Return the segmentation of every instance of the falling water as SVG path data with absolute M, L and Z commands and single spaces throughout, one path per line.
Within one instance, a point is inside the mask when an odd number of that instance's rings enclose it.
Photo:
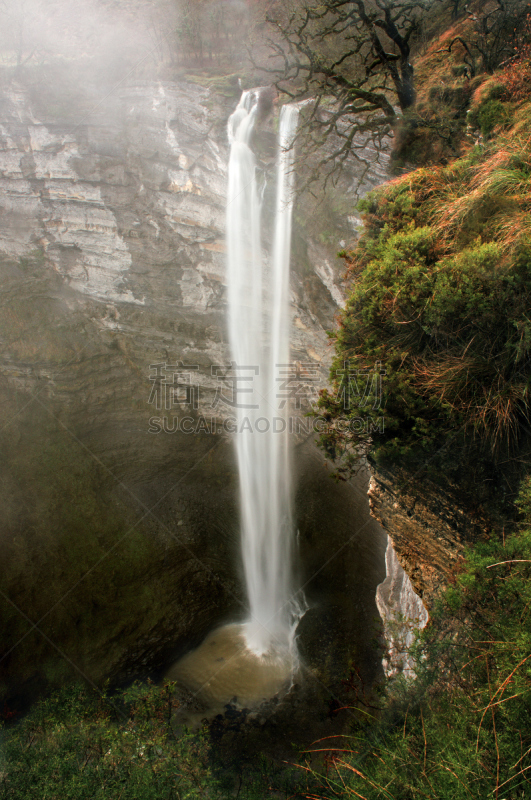
M 285 409 L 280 408 L 277 399 L 279 370 L 289 365 L 289 269 L 293 182 L 293 141 L 299 110 L 293 106 L 282 107 L 280 121 L 274 244 L 271 270 L 267 268 L 262 252 L 260 225 L 260 200 L 255 159 L 250 143 L 257 112 L 258 92 L 244 92 L 237 108 L 229 120 L 230 159 L 227 216 L 228 289 L 230 346 L 234 369 L 252 378 L 252 394 L 238 394 L 236 446 L 240 483 L 242 553 L 250 615 L 245 625 L 245 635 L 249 649 L 258 654 L 291 651 L 294 627 L 302 613 L 297 600 L 293 599 L 292 568 L 293 525 L 291 507 L 290 461 Z
M 229 336 L 236 393 L 236 446 L 240 483 L 242 555 L 250 615 L 243 624 L 226 625 L 210 633 L 198 648 L 182 658 L 169 671 L 166 677 L 183 683 L 210 708 L 223 709 L 228 702 L 238 701 L 242 707 L 253 707 L 289 685 L 298 664 L 294 630 L 306 608 L 302 594 L 294 592 L 292 573 L 293 526 L 291 503 L 291 477 L 286 409 L 278 406 L 278 371 L 289 366 L 289 270 L 293 182 L 293 142 L 298 116 L 297 107 L 283 106 L 280 121 L 274 241 L 270 267 L 263 256 L 261 241 L 261 200 L 257 177 L 257 166 L 250 142 L 257 113 L 258 91 L 245 92 L 227 127 L 231 146 L 227 210 Z

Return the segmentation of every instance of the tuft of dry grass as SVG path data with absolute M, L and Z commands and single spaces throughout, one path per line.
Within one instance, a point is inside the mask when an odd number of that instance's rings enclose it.
M 466 421 L 466 426 L 482 435 L 486 433 L 495 448 L 503 440 L 515 437 L 523 413 L 529 421 L 529 406 L 527 402 L 522 403 L 523 384 L 514 382 L 508 382 L 502 370 L 495 374 L 489 361 L 476 354 L 468 356 L 451 355 L 446 356 L 435 362 L 427 362 L 423 359 L 416 359 L 414 366 L 419 389 L 425 397 L 435 394 L 440 402 L 451 408 L 454 413 L 463 417 Z

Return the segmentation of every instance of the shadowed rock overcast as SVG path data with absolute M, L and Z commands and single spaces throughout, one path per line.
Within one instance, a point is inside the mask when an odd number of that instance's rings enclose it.
M 1 119 L 2 382 L 2 552 L 3 688 L 16 706 L 77 673 L 96 683 L 158 673 L 219 623 L 242 617 L 245 605 L 240 564 L 237 478 L 231 437 L 210 427 L 193 435 L 202 417 L 222 423 L 232 413 L 230 389 L 211 369 L 229 363 L 226 320 L 225 213 L 228 149 L 225 122 L 239 100 L 238 72 L 245 76 L 246 65 L 234 29 L 219 29 L 218 50 L 202 59 L 192 49 L 198 46 L 173 4 L 27 3 L 6 8 L 3 45 Z M 312 211 L 311 207 L 295 212 L 291 286 L 291 359 L 307 365 L 307 382 L 298 418 L 325 382 L 331 357 L 327 334 L 345 292 L 335 252 L 353 229 L 338 211 Z M 327 469 L 298 434 L 299 494 L 311 508 L 309 485 L 325 509 L 334 493 L 322 491 Z M 319 552 L 329 553 L 329 524 L 320 510 L 312 519 L 305 510 L 298 520 L 303 577 Z M 368 553 L 367 581 L 348 602 L 364 604 L 367 620 L 378 616 L 373 592 L 384 575 L 384 533 L 377 533 L 377 550 Z M 268 117 L 256 131 L 261 173 L 270 179 L 274 167 L 273 118 Z M 341 522 L 345 543 L 363 525 L 363 537 L 376 535 L 366 513 L 352 518 L 347 493 Z M 193 385 L 172 390 L 178 364 L 193 366 Z M 224 5 L 230 23 L 249 17 L 244 3 Z M 371 673 L 379 662 L 361 635 L 358 646 Z M 383 169 L 376 163 L 370 180 L 380 181 Z M 266 208 L 275 186 L 269 179 L 264 200 Z M 189 419 L 183 430 L 174 418 Z

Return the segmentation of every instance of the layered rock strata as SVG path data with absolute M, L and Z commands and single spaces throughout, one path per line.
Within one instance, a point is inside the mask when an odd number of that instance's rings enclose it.
M 232 444 L 222 425 L 231 415 L 231 385 L 214 370 L 227 367 L 224 242 L 226 147 L 225 120 L 237 101 L 237 91 L 226 99 L 185 80 L 178 83 L 142 82 L 116 91 L 93 106 L 51 107 L 31 86 L 9 82 L 0 100 L 0 247 L 2 290 L 0 382 L 1 454 L 4 467 L 0 498 L 5 512 L 0 542 L 3 574 L 0 592 L 3 626 L 0 670 L 11 695 L 29 697 L 47 683 L 57 684 L 74 675 L 99 684 L 105 677 L 124 679 L 160 669 L 199 640 L 217 623 L 241 614 L 243 602 L 239 569 L 237 483 Z M 331 328 L 344 293 L 334 229 L 309 240 L 301 221 L 295 233 L 292 285 L 292 358 L 307 365 L 307 400 L 325 383 L 331 354 L 326 330 Z M 324 519 L 321 513 L 300 526 L 302 537 L 312 541 L 307 563 L 325 562 L 328 545 Z M 301 454 L 299 492 L 305 495 L 304 480 L 321 510 L 329 508 L 321 458 L 308 473 Z M 383 576 L 373 567 L 362 602 L 369 616 L 375 612 L 374 589 Z M 340 526 L 345 536 L 358 522 L 345 520 Z
M 421 474 L 416 476 L 398 468 L 391 471 L 373 467 L 368 492 L 371 515 L 378 521 L 389 535 L 400 564 L 407 574 L 415 591 L 420 597 L 424 605 L 429 609 L 438 595 L 452 579 L 466 546 L 481 539 L 488 531 L 490 526 L 488 520 L 479 515 L 475 518 L 469 509 L 465 511 L 459 501 L 459 495 L 455 488 L 440 486 Z

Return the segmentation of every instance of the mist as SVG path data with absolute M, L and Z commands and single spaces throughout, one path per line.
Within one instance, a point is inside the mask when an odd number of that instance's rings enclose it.
M 61 68 L 66 73 L 77 73 L 81 91 L 84 79 L 92 88 L 132 78 L 174 78 L 176 69 L 239 64 L 244 53 L 242 31 L 248 27 L 252 16 L 248 3 L 238 0 L 203 2 L 156 0 L 115 0 L 4 0 L 0 5 L 0 63 L 3 79 L 21 78 L 42 69 Z

